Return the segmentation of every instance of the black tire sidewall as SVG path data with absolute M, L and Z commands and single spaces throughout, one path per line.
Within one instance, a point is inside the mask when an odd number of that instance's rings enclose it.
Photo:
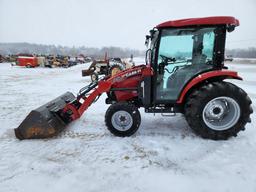
M 219 82 L 221 83 L 213 84 L 213 88 L 199 90 L 198 94 L 199 96 L 198 100 L 195 101 L 193 105 L 190 109 L 184 109 L 187 110 L 192 110 L 193 118 L 188 119 L 186 115 L 185 115 L 189 123 L 191 128 L 198 134 L 204 138 L 208 138 L 217 140 L 222 139 L 226 139 L 231 136 L 235 136 L 241 130 L 243 130 L 250 113 L 248 113 L 250 105 L 248 105 L 246 98 L 247 94 L 243 90 L 231 83 L 227 82 Z M 238 120 L 235 125 L 234 125 L 228 129 L 224 130 L 216 130 L 212 129 L 206 125 L 203 119 L 203 112 L 204 108 L 208 102 L 218 97 L 227 97 L 231 98 L 236 101 L 240 108 L 240 116 Z

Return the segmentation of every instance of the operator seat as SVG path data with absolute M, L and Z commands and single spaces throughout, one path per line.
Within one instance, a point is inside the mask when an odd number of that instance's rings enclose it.
M 170 98 L 171 96 L 173 100 L 177 98 L 180 92 L 190 79 L 199 74 L 203 72 L 208 71 L 212 68 L 212 65 L 206 64 L 206 62 L 207 56 L 203 54 L 195 56 L 192 60 L 192 64 L 179 67 L 175 72 L 168 77 L 167 84 L 167 89 L 171 90 L 170 91 Z

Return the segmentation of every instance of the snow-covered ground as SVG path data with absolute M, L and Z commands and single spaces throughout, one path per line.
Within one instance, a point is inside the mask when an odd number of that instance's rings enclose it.
M 93 191 L 116 192 L 124 191 L 131 192 L 139 191 L 143 192 L 170 191 L 193 191 L 198 192 L 203 191 L 256 192 L 256 115 L 252 115 L 252 123 L 247 125 L 246 131 L 242 132 L 235 138 L 225 141 L 217 141 L 205 140 L 194 135 L 181 114 L 174 117 L 162 117 L 161 115 L 145 114 L 141 108 L 142 122 L 140 129 L 134 136 L 127 138 L 119 138 L 111 135 L 105 126 L 104 121 L 105 112 L 108 107 L 105 103 L 105 96 L 101 97 L 80 119 L 70 124 L 64 132 L 56 138 L 43 140 L 29 140 L 19 141 L 14 136 L 13 131 L 31 110 L 49 101 L 67 91 L 77 93 L 79 89 L 90 82 L 89 78 L 81 77 L 81 69 L 86 68 L 86 64 L 76 66 L 66 69 L 56 69 L 38 68 L 32 69 L 16 67 L 12 67 L 8 64 L 0 64 L 0 192 L 28 191 L 57 192 L 84 191 L 89 192 Z M 253 101 L 253 107 L 256 112 L 256 65 L 229 64 L 230 69 L 237 70 L 244 77 L 244 81 L 235 81 L 235 83 L 247 91 Z

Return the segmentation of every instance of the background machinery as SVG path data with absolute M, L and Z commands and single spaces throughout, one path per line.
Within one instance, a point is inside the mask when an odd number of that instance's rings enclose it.
M 20 54 L 17 59 L 17 65 L 19 66 L 23 66 L 28 68 L 37 67 L 39 66 L 38 60 L 36 56 L 28 54 L 27 55 L 25 54 Z
M 89 67 L 88 69 L 82 70 L 82 76 L 91 76 L 91 81 L 98 81 L 99 77 L 99 75 L 108 75 L 113 76 L 122 71 L 126 69 L 131 67 L 131 64 L 128 63 L 121 60 L 121 58 L 114 58 L 106 59 L 106 58 L 103 60 L 93 60 L 93 61 Z

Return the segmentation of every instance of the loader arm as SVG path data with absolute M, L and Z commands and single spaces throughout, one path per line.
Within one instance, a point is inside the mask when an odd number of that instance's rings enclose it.
M 112 83 L 110 81 L 104 80 L 102 80 L 97 83 L 95 83 L 95 85 L 92 89 L 89 87 L 79 94 L 75 103 L 79 102 L 79 107 L 75 106 L 77 105 L 73 103 L 68 103 L 63 110 L 64 113 L 67 113 L 68 111 L 72 111 L 71 120 L 72 121 L 77 119 L 81 117 L 82 115 L 88 108 L 96 99 L 98 97 L 103 93 L 109 91 L 111 87 Z
M 110 90 L 112 83 L 108 81 L 101 81 L 98 83 L 98 87 L 86 98 L 85 99 L 83 103 L 79 109 L 78 110 L 79 115 L 81 116 L 88 108 L 94 101 L 96 98 L 97 97 L 101 95 L 101 94 Z

